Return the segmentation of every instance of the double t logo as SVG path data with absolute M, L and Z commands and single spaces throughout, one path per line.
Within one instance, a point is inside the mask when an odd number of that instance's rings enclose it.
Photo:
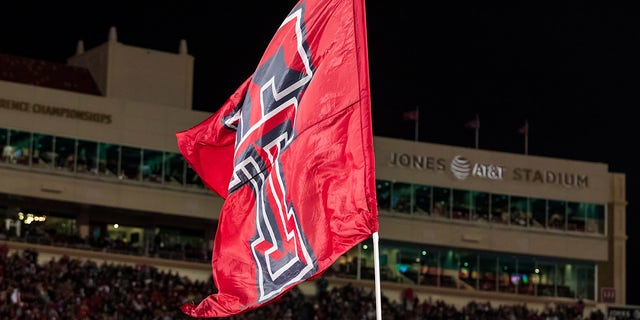
M 315 273 L 317 265 L 312 249 L 308 244 L 298 221 L 295 205 L 287 195 L 287 188 L 281 160 L 282 155 L 296 138 L 296 116 L 298 112 L 299 102 L 313 76 L 314 69 L 311 63 L 310 51 L 305 38 L 305 28 L 303 20 L 304 5 L 294 8 L 275 35 L 284 41 L 271 41 L 281 45 L 276 48 L 269 48 L 265 54 L 270 56 L 265 58 L 254 74 L 243 102 L 231 113 L 225 116 L 225 122 L 228 126 L 237 130 L 233 176 L 229 186 L 229 195 L 246 185 L 252 189 L 255 202 L 255 235 L 248 239 L 257 268 L 256 281 L 259 302 L 273 298 L 293 283 L 306 279 Z

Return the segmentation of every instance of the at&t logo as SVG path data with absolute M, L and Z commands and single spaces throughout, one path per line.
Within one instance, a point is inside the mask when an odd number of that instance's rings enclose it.
M 500 180 L 504 179 L 505 167 L 497 165 L 491 164 L 472 163 L 467 159 L 461 155 L 457 155 L 452 159 L 450 167 L 451 171 L 456 178 L 460 180 L 465 180 L 470 176 L 494 180 Z

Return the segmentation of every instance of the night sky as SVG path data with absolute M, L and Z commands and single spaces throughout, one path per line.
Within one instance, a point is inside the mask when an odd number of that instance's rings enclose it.
M 637 195 L 640 190 L 640 172 L 636 159 L 639 96 L 640 51 L 636 48 L 640 39 L 640 21 L 631 2 L 550 2 L 508 2 L 502 3 L 437 1 L 416 3 L 404 2 L 368 1 L 367 15 L 374 135 L 406 139 L 414 139 L 414 124 L 403 120 L 402 112 L 420 108 L 419 141 L 474 148 L 474 131 L 463 126 L 478 113 L 481 122 L 479 145 L 481 149 L 523 153 L 525 139 L 517 132 L 526 120 L 529 124 L 529 155 L 608 163 L 609 171 L 627 174 L 627 254 L 628 304 L 640 305 L 640 279 L 638 275 L 640 242 Z M 118 41 L 130 45 L 177 53 L 180 39 L 187 39 L 189 53 L 195 57 L 194 109 L 214 112 L 254 70 L 267 44 L 295 1 L 228 2 L 212 1 L 123 2 L 39 2 L 28 0 L 3 3 L 3 16 L 0 20 L 0 53 L 10 54 L 63 63 L 74 54 L 78 40 L 83 40 L 87 50 L 107 41 L 110 26 L 117 27 Z

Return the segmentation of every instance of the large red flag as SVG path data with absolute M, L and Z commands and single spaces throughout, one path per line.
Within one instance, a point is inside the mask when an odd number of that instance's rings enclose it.
M 343 254 L 378 230 L 366 28 L 364 0 L 301 0 L 288 15 L 272 39 L 253 75 L 246 80 L 214 115 L 191 129 L 177 133 L 178 145 L 184 157 L 209 188 L 225 198 L 215 236 L 212 261 L 212 273 L 218 292 L 207 297 L 197 305 L 184 304 L 181 311 L 193 317 L 224 317 L 250 310 L 273 301 L 301 282 L 316 278 Z

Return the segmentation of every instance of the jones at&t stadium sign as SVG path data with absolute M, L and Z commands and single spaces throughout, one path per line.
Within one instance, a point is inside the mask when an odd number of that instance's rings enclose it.
M 461 180 L 472 179 L 503 180 L 521 181 L 526 183 L 553 184 L 559 185 L 570 188 L 589 188 L 589 177 L 584 174 L 569 172 L 565 172 L 541 169 L 518 167 L 511 168 L 502 164 L 475 162 L 461 155 L 457 155 L 450 159 L 428 156 L 391 152 L 388 165 L 392 167 L 398 167 L 422 171 L 446 172 L 449 171 L 455 179 Z

